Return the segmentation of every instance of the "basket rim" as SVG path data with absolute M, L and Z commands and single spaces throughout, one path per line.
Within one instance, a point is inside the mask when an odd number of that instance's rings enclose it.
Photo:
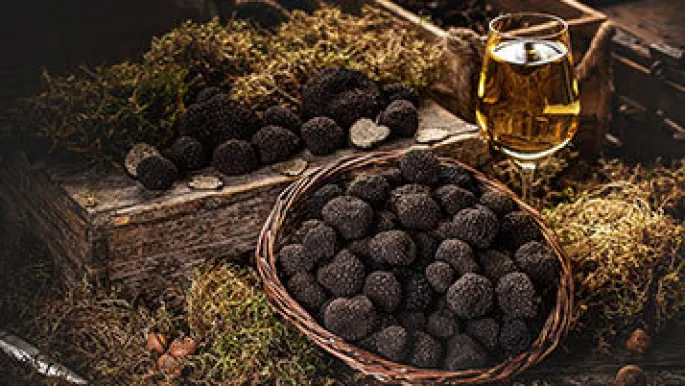
M 574 299 L 573 282 L 570 262 L 553 231 L 545 225 L 538 211 L 523 201 L 511 190 L 500 182 L 491 179 L 471 166 L 452 158 L 439 157 L 441 164 L 458 165 L 470 171 L 485 190 L 497 190 L 511 196 L 521 209 L 531 215 L 560 263 L 561 269 L 554 308 L 550 312 L 538 337 L 525 352 L 497 363 L 493 367 L 453 372 L 444 370 L 419 368 L 390 361 L 345 341 L 323 327 L 296 301 L 289 295 L 278 275 L 275 252 L 282 228 L 290 209 L 303 194 L 333 176 L 374 166 L 386 166 L 413 148 L 393 151 L 374 152 L 344 157 L 314 170 L 291 184 L 281 192 L 260 233 L 255 254 L 257 268 L 262 280 L 266 296 L 273 308 L 319 346 L 354 369 L 384 382 L 396 382 L 407 384 L 441 383 L 468 384 L 501 381 L 519 374 L 538 363 L 554 351 L 569 329 Z

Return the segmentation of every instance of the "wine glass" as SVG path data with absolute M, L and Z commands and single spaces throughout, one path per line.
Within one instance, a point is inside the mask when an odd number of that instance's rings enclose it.
M 520 167 L 522 179 L 522 196 L 525 201 L 530 200 L 530 190 L 537 163 L 568 144 L 577 131 L 580 106 L 577 80 L 574 75 L 568 26 L 564 20 L 556 16 L 538 13 L 517 13 L 499 16 L 490 22 L 488 37 L 478 88 L 477 123 L 482 133 L 492 146 L 503 153 Z

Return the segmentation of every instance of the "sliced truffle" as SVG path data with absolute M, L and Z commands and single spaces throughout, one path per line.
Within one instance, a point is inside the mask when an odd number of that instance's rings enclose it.
M 207 150 L 212 150 L 221 143 L 231 139 L 240 139 L 249 140 L 260 127 L 261 121 L 252 110 L 240 103 L 232 100 L 226 94 L 217 94 L 205 102 L 189 106 L 180 120 L 179 131 L 181 135 L 193 137 L 199 140 Z
M 443 356 L 443 347 L 437 340 L 430 335 L 421 331 L 417 331 L 413 333 L 413 343 L 408 356 L 407 359 L 410 364 L 417 367 L 426 368 L 434 368 L 438 366 Z
M 520 319 L 510 319 L 512 320 L 505 321 L 500 330 L 499 335 L 499 342 L 502 349 L 509 355 L 517 355 L 527 350 L 530 346 L 532 339 L 530 332 L 525 322 Z
M 291 276 L 297 273 L 311 271 L 314 266 L 314 262 L 309 255 L 305 253 L 304 247 L 300 244 L 289 244 L 291 245 L 286 245 L 281 248 L 278 254 L 278 260 L 284 272 L 287 276 Z
M 536 296 L 534 285 L 528 276 L 520 272 L 516 272 L 505 275 L 498 281 L 496 289 L 497 295 L 497 302 L 500 309 L 510 318 L 531 318 L 537 315 L 539 300 Z
M 439 173 L 439 179 L 442 184 L 452 184 L 471 191 L 475 193 L 475 187 L 476 185 L 475 180 L 471 173 L 463 167 L 456 165 L 441 165 Z
M 405 328 L 395 325 L 383 329 L 377 333 L 373 335 L 374 343 L 377 353 L 389 360 L 397 362 L 402 361 L 407 354 L 411 340 L 408 332 Z
M 440 208 L 436 202 L 428 196 L 423 194 L 408 194 L 399 197 L 396 201 L 396 212 L 402 225 L 409 229 L 424 230 L 429 230 L 435 228 L 440 218 L 441 213 Z
M 182 136 L 177 138 L 168 150 L 168 155 L 181 172 L 194 171 L 199 169 L 206 165 L 206 156 L 202 144 L 197 139 L 186 136 Z
M 520 247 L 515 254 L 516 265 L 534 281 L 545 287 L 555 286 L 559 279 L 560 268 L 560 264 L 553 251 L 548 246 L 536 241 L 530 241 Z
M 470 191 L 455 185 L 443 185 L 434 191 L 433 196 L 444 210 L 451 215 L 454 215 L 463 209 L 473 206 L 477 201 L 475 195 Z
M 473 251 L 469 244 L 457 239 L 445 239 L 440 245 L 436 253 L 436 260 L 447 262 L 453 267 L 460 276 L 469 273 L 475 273 L 479 271 L 479 268 L 475 260 Z
M 416 247 L 411 237 L 406 232 L 397 230 L 392 230 L 379 233 L 372 238 L 369 244 L 370 252 L 372 259 L 378 262 L 383 262 L 397 266 L 409 266 L 416 258 Z
M 445 293 L 450 286 L 454 282 L 455 276 L 455 272 L 451 265 L 443 261 L 435 261 L 426 267 L 425 271 L 425 275 L 432 288 L 438 293 Z
M 429 308 L 433 300 L 434 292 L 425 275 L 417 272 L 409 276 L 404 283 L 403 289 L 404 299 L 404 309 L 408 311 L 424 311 Z
M 428 151 L 422 150 L 412 150 L 402 155 L 400 162 L 400 167 L 403 176 L 407 181 L 418 184 L 432 185 L 437 182 L 440 177 L 441 166 L 439 160 L 436 155 Z
M 270 164 L 287 160 L 299 150 L 300 146 L 300 139 L 291 131 L 282 127 L 276 126 L 265 126 L 252 136 L 251 142 L 256 149 L 259 159 L 262 164 Z
M 517 268 L 513 261 L 506 253 L 492 249 L 479 251 L 478 256 L 480 265 L 483 269 L 484 275 L 494 282 L 496 282 L 504 275 L 517 271 Z
M 372 273 L 365 279 L 363 290 L 363 294 L 369 298 L 374 304 L 378 310 L 386 312 L 391 312 L 395 310 L 402 300 L 402 291 L 401 284 L 391 272 L 383 271 L 377 271 Z
M 325 155 L 330 154 L 344 146 L 345 142 L 345 132 L 335 121 L 327 117 L 315 117 L 304 123 L 301 127 L 302 138 L 306 146 L 313 155 Z
M 325 225 L 321 225 L 312 229 L 307 233 L 302 242 L 305 254 L 315 263 L 332 259 L 337 253 L 339 244 L 335 230 L 329 226 Z
M 443 311 L 436 311 L 427 316 L 426 331 L 436 338 L 439 339 L 446 339 L 460 332 L 458 319 L 454 317 L 451 313 Z
M 328 115 L 344 129 L 348 129 L 358 120 L 364 118 L 375 118 L 379 110 L 379 94 L 374 93 L 370 94 L 367 90 L 353 89 L 339 94 L 330 101 L 326 109 Z
M 497 348 L 498 343 L 500 326 L 494 318 L 485 318 L 481 319 L 469 320 L 466 325 L 466 333 L 485 347 L 492 352 Z
M 502 218 L 501 227 L 499 238 L 501 242 L 511 250 L 515 251 L 524 244 L 530 241 L 540 240 L 542 235 L 538 225 L 533 217 L 527 213 L 522 211 L 515 211 L 509 213 Z
M 475 247 L 482 249 L 488 248 L 492 243 L 497 235 L 499 230 L 499 221 L 494 213 L 488 209 L 482 206 L 480 207 L 463 209 L 455 215 L 452 222 L 455 226 L 452 230 L 456 238 L 464 241 Z
M 263 113 L 262 120 L 264 125 L 270 125 L 283 127 L 295 133 L 300 133 L 300 129 L 302 125 L 302 122 L 298 115 L 291 110 L 287 108 L 279 106 L 272 106 Z
M 495 191 L 490 191 L 482 194 L 480 198 L 480 203 L 488 208 L 494 212 L 497 216 L 502 217 L 511 212 L 517 210 L 518 206 L 514 200 L 507 194 L 501 192 Z
M 446 296 L 446 300 L 451 310 L 459 317 L 465 319 L 472 319 L 479 318 L 487 314 L 491 310 L 493 303 L 493 285 L 486 277 L 471 273 L 466 273 L 455 282 L 448 290 Z
M 327 301 L 327 297 L 325 291 L 319 284 L 311 273 L 307 272 L 298 272 L 287 281 L 286 287 L 293 296 L 294 299 L 305 308 L 309 310 L 317 310 Z
M 386 126 L 390 129 L 393 136 L 405 138 L 412 138 L 418 129 L 419 121 L 417 108 L 409 101 L 400 99 L 392 102 L 381 113 L 379 117 L 379 124 Z
M 386 179 L 376 174 L 364 174 L 356 177 L 350 184 L 347 190 L 347 195 L 355 196 L 364 200 L 375 206 L 381 206 L 388 199 L 390 187 Z
M 350 341 L 354 341 L 362 339 L 366 337 L 372 332 L 376 317 L 376 311 L 371 301 L 364 296 L 358 296 L 350 299 L 346 298 L 338 298 L 334 300 L 328 305 L 324 311 L 324 324 L 327 329 L 341 338 Z
M 445 359 L 442 366 L 449 371 L 459 371 L 486 367 L 488 360 L 487 355 L 484 349 L 476 342 L 472 338 L 465 334 L 457 334 L 450 339 L 447 344 Z
M 361 260 L 348 250 L 341 250 L 333 259 L 330 263 L 320 267 L 317 271 L 317 280 L 322 286 L 336 296 L 352 296 L 360 293 L 364 284 L 365 268 Z
M 406 100 L 410 102 L 417 108 L 419 107 L 419 96 L 414 89 L 408 86 L 401 83 L 393 83 L 383 87 L 383 93 L 387 102 L 390 103 L 396 100 Z
M 368 235 L 372 228 L 374 216 L 373 210 L 370 204 L 356 197 L 350 196 L 342 196 L 331 199 L 322 209 L 322 215 L 324 222 L 333 227 L 339 232 L 342 237 L 348 240 L 363 238 Z
M 258 168 L 257 157 L 251 144 L 243 140 L 233 139 L 220 144 L 215 150 L 213 156 L 212 165 L 220 172 L 226 175 L 238 175 L 248 173 Z
M 314 217 L 321 218 L 321 212 L 324 206 L 332 199 L 343 195 L 344 193 L 343 189 L 339 185 L 335 184 L 326 184 L 316 190 L 312 195 L 310 202 L 310 214 Z
M 138 165 L 136 169 L 136 174 L 139 181 L 145 188 L 152 190 L 166 190 L 172 187 L 174 183 L 178 178 L 179 174 L 178 170 L 174 163 L 168 159 L 159 155 L 153 155 L 143 159 Z

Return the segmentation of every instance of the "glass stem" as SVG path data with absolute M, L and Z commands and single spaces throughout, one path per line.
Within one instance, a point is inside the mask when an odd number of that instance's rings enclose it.
M 522 198 L 525 203 L 530 203 L 531 195 L 531 191 L 536 167 L 536 163 L 520 163 L 520 169 L 522 184 Z

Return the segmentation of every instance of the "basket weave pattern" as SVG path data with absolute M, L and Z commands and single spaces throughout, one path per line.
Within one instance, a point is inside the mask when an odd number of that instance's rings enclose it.
M 496 190 L 508 194 L 517 202 L 521 209 L 533 216 L 549 245 L 554 251 L 561 265 L 561 270 L 555 303 L 538 337 L 526 352 L 506 360 L 490 368 L 452 372 L 436 369 L 424 369 L 389 361 L 346 342 L 323 327 L 289 295 L 279 277 L 276 262 L 276 251 L 290 221 L 297 216 L 304 195 L 334 177 L 366 169 L 387 167 L 399 159 L 404 151 L 368 153 L 364 155 L 348 157 L 316 170 L 292 184 L 281 193 L 261 232 L 256 252 L 257 267 L 263 282 L 266 295 L 274 308 L 278 312 L 318 345 L 353 368 L 384 382 L 394 382 L 406 384 L 430 384 L 437 383 L 472 384 L 505 380 L 520 373 L 539 362 L 553 351 L 569 328 L 573 299 L 573 284 L 570 264 L 553 233 L 546 227 L 537 211 L 518 198 L 511 190 L 470 167 L 455 160 L 442 158 L 441 163 L 459 165 L 472 172 L 484 191 Z

